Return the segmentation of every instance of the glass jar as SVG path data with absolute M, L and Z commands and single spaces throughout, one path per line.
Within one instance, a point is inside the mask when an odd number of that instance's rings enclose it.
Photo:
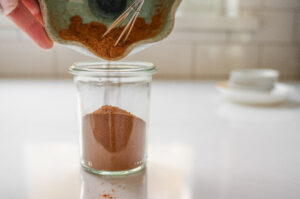
M 150 90 L 151 86 L 152 76 L 156 71 L 155 67 L 152 63 L 138 62 L 100 62 L 98 63 L 76 63 L 70 67 L 69 72 L 74 75 L 74 81 L 78 91 L 79 97 L 80 129 L 80 146 L 81 164 L 87 171 L 98 174 L 109 175 L 119 175 L 132 173 L 143 169 L 146 163 L 146 149 L 149 114 Z

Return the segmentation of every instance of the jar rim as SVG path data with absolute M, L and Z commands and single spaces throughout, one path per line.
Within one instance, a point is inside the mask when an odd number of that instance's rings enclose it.
M 109 76 L 118 76 L 145 75 L 152 75 L 157 72 L 156 66 L 149 62 L 76 62 L 69 68 L 68 72 L 76 76 L 78 75 L 89 76 L 100 76 L 104 75 Z

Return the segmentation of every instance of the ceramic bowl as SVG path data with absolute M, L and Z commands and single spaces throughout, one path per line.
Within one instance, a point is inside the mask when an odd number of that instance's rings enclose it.
M 238 69 L 240 70 L 235 70 L 231 72 L 230 77 L 228 82 L 228 86 L 234 89 L 252 90 L 255 91 L 263 91 L 268 92 L 274 89 L 279 77 L 279 72 L 275 70 L 267 69 Z
M 98 22 L 110 26 L 115 19 L 126 9 L 126 6 L 130 5 L 135 0 L 39 0 L 45 24 L 46 31 L 52 40 L 62 44 L 71 46 L 76 49 L 87 54 L 98 56 L 94 51 L 94 50 L 86 46 L 79 42 L 75 41 L 64 40 L 59 36 L 59 32 L 64 29 L 68 29 L 71 17 L 77 15 L 81 16 L 83 23 Z M 146 0 L 140 13 L 139 17 L 145 18 L 146 22 L 151 22 L 152 17 L 156 12 L 160 5 L 166 6 L 170 8 L 167 14 L 167 19 L 160 32 L 153 38 L 140 41 L 131 45 L 122 56 L 110 59 L 113 60 L 119 60 L 123 58 L 138 47 L 143 47 L 148 44 L 156 42 L 161 40 L 168 36 L 173 29 L 175 17 L 175 13 L 181 1 L 182 0 Z M 109 1 L 127 2 L 124 8 L 120 8 L 122 11 L 114 10 L 108 10 L 112 8 L 104 10 L 102 5 Z

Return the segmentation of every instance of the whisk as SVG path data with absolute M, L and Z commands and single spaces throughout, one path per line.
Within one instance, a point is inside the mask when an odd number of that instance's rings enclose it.
M 125 22 L 128 17 L 130 17 L 129 21 L 122 32 L 117 40 L 114 45 L 115 46 L 117 46 L 124 36 L 126 35 L 125 39 L 122 41 L 126 41 L 128 38 L 130 34 L 138 16 L 141 10 L 144 3 L 144 0 L 135 0 L 125 11 L 125 12 L 118 17 L 110 26 L 106 32 L 104 33 L 102 37 L 104 37 L 108 34 L 115 28 L 118 26 L 120 26 Z

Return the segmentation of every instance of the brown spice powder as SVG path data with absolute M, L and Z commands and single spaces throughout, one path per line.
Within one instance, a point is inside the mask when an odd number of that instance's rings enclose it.
M 129 46 L 140 41 L 152 38 L 158 35 L 161 31 L 166 23 L 168 11 L 161 8 L 159 10 L 157 7 L 157 12 L 152 18 L 152 22 L 149 24 L 147 24 L 144 18 L 138 17 L 132 30 L 127 40 L 123 42 L 120 42 L 117 46 L 113 46 L 121 34 L 125 27 L 125 26 L 114 28 L 109 34 L 102 38 L 107 29 L 106 25 L 102 23 L 94 22 L 83 24 L 82 19 L 79 15 L 71 17 L 70 22 L 68 29 L 61 30 L 59 33 L 61 38 L 72 41 L 76 41 L 81 43 L 89 48 L 100 57 L 109 60 L 121 58 Z
M 116 197 L 115 197 L 110 194 L 102 194 L 102 197 L 108 199 L 116 199 Z
M 82 142 L 82 154 L 85 165 L 96 170 L 109 171 L 121 171 L 133 169 L 144 164 L 145 146 L 146 123 L 141 119 L 122 109 L 111 106 L 104 106 L 92 113 L 83 117 Z

